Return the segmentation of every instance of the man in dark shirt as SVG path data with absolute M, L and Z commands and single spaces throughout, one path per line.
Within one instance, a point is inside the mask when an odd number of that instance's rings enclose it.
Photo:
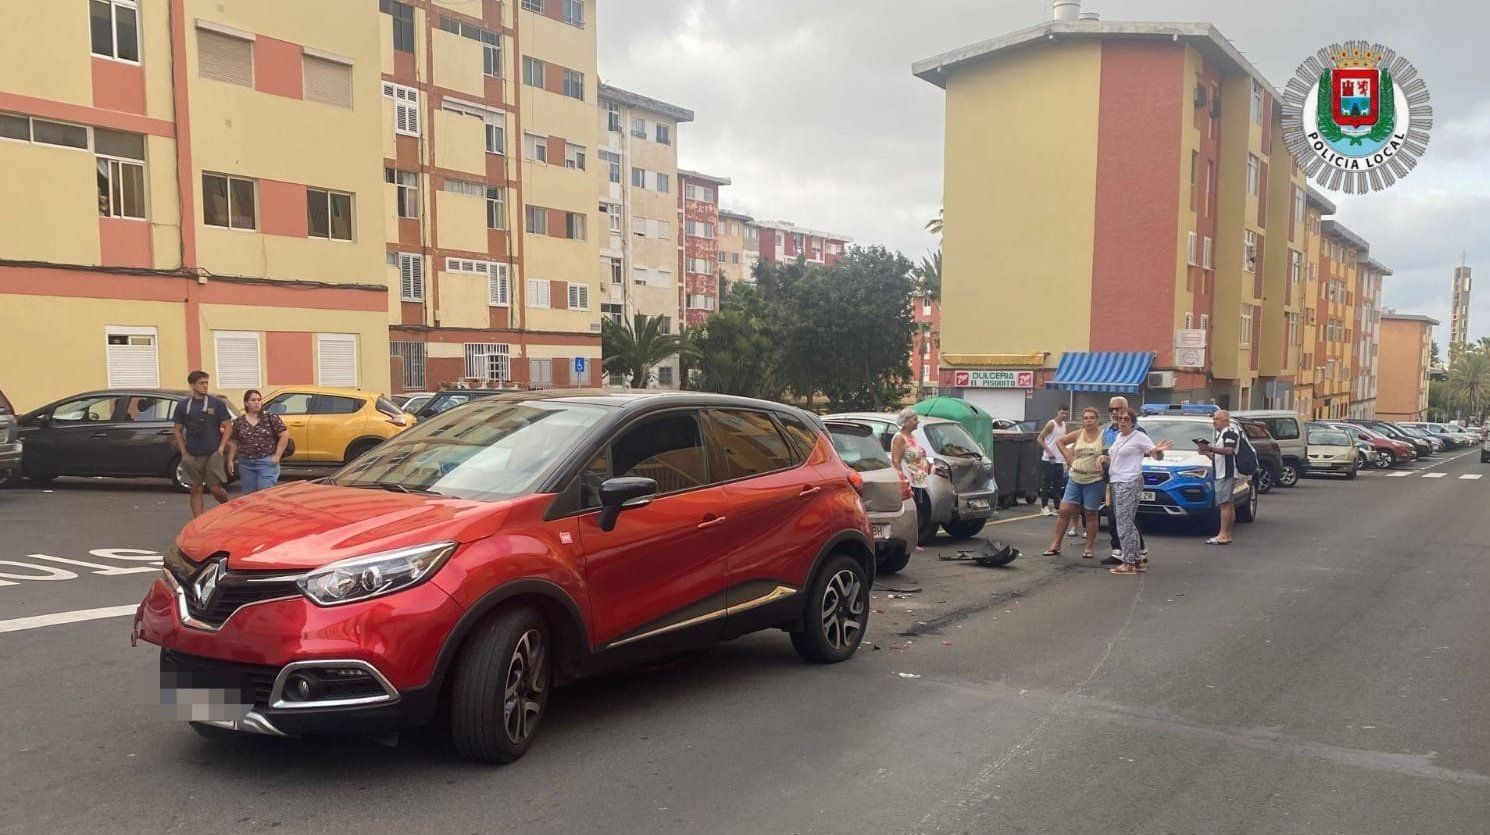
M 194 518 L 204 512 L 203 489 L 210 491 L 219 504 L 230 500 L 222 484 L 227 481 L 223 451 L 229 436 L 231 419 L 227 405 L 220 399 L 207 394 L 211 379 L 205 371 L 196 370 L 187 377 L 192 393 L 189 398 L 177 405 L 173 418 L 175 439 L 181 458 L 183 479 L 190 489 L 190 505 Z
M 1220 410 L 1213 415 L 1214 439 L 1208 444 L 1198 445 L 1197 449 L 1200 454 L 1212 457 L 1215 498 L 1220 514 L 1220 530 L 1216 536 L 1206 540 L 1206 544 L 1229 545 L 1232 541 L 1235 519 L 1235 510 L 1233 502 L 1238 475 L 1236 465 L 1236 455 L 1241 442 L 1241 437 L 1237 429 L 1231 425 L 1231 417 L 1228 411 Z

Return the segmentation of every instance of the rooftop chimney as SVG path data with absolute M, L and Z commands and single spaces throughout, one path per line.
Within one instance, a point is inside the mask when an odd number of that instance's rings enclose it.
M 1081 0 L 1052 0 L 1051 7 L 1051 19 L 1058 21 L 1070 21 L 1078 19 L 1080 12 Z

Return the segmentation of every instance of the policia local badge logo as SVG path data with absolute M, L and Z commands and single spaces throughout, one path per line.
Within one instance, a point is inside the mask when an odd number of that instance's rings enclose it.
M 1303 63 L 1288 83 L 1284 97 L 1283 125 L 1286 145 L 1306 174 L 1329 189 L 1355 194 L 1386 189 L 1411 171 L 1427 147 L 1433 116 L 1427 85 L 1410 63 L 1381 44 L 1352 41 L 1322 49 Z

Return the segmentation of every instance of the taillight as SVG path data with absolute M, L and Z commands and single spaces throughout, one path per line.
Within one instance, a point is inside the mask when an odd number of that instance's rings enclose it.
M 911 486 L 909 482 L 906 478 L 903 472 L 897 472 L 901 488 L 901 495 L 902 501 L 911 499 L 913 495 Z
M 850 470 L 848 477 L 848 481 L 851 486 L 862 497 L 864 480 L 862 474 L 857 471 Z

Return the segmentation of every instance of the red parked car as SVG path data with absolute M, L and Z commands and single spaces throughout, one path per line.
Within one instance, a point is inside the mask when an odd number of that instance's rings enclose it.
M 468 404 L 413 427 L 323 481 L 282 485 L 219 507 L 185 527 L 135 617 L 135 635 L 161 647 L 162 699 L 204 736 L 242 731 L 287 736 L 309 733 L 379 733 L 424 724 L 446 704 L 457 750 L 480 761 L 510 762 L 527 751 L 541 722 L 552 685 L 638 660 L 769 628 L 785 629 L 801 655 L 815 662 L 835 663 L 853 656 L 866 630 L 875 552 L 856 474 L 839 459 L 819 420 L 790 406 L 726 396 L 564 391 L 493 396 Z

